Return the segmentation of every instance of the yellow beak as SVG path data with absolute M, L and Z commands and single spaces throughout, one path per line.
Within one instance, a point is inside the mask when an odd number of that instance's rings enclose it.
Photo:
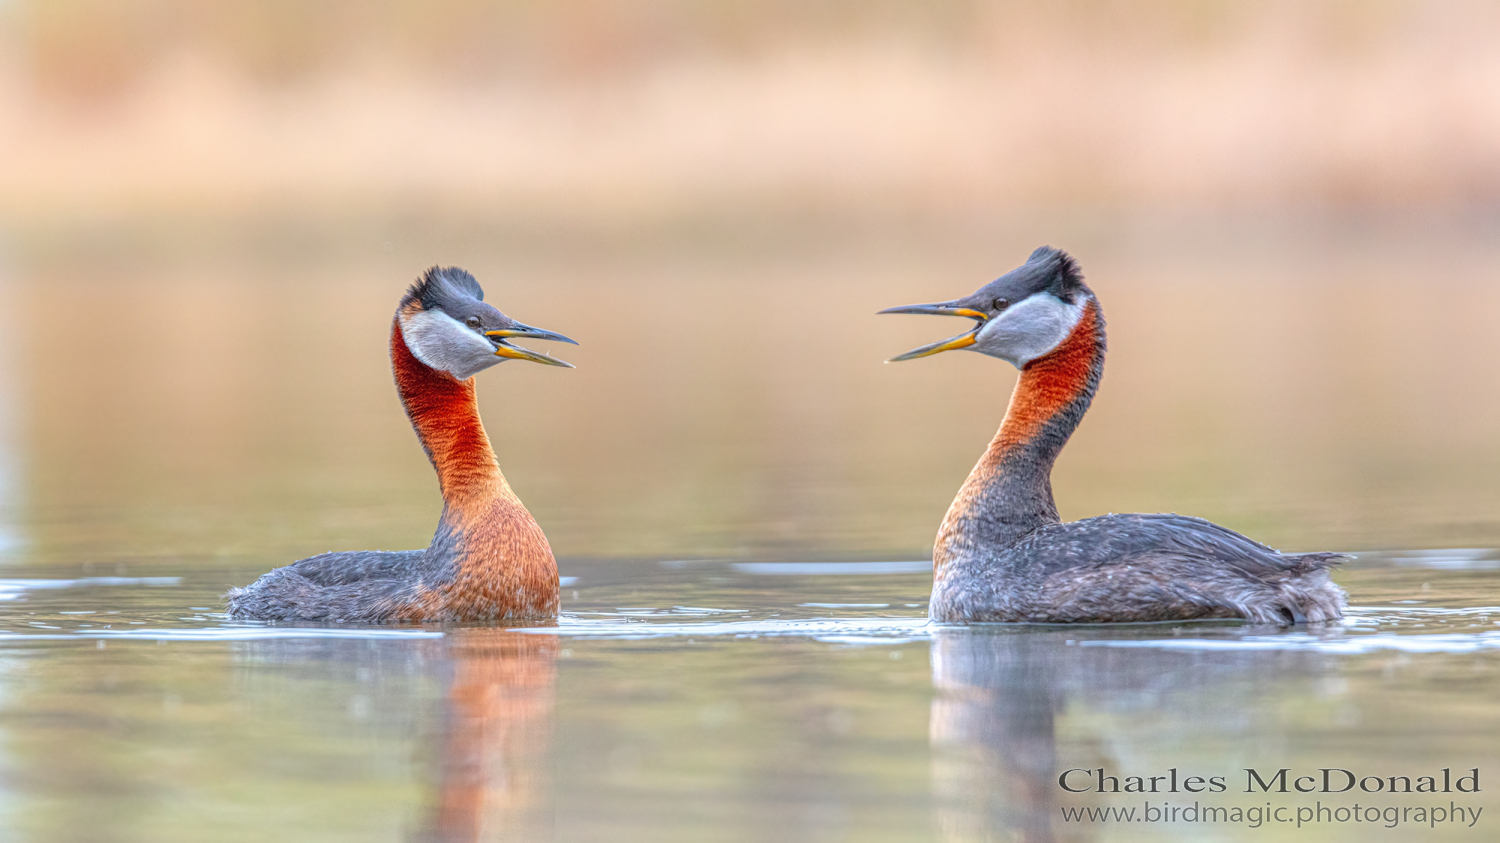
M 974 319 L 978 322 L 972 330 L 964 334 L 914 349 L 903 354 L 891 358 L 885 362 L 898 362 L 928 356 L 950 350 L 961 349 L 974 345 L 977 341 L 977 335 L 989 318 L 989 314 L 967 307 L 961 306 L 954 302 L 901 306 L 878 311 L 881 314 L 919 314 L 957 316 Z

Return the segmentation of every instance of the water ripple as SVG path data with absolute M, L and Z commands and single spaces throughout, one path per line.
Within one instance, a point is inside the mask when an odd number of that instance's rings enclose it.
M 73 579 L 42 579 L 38 578 L 16 579 L 0 579 L 0 601 L 13 600 L 17 599 L 29 591 L 93 587 L 138 586 L 170 587 L 181 585 L 181 577 L 86 577 Z
M 1291 633 L 1275 636 L 1248 636 L 1237 639 L 1206 639 L 1098 640 L 1078 642 L 1082 647 L 1103 647 L 1222 651 L 1267 650 L 1298 650 L 1350 655 L 1364 654 L 1384 650 L 1412 653 L 1464 653 L 1500 649 L 1500 631 L 1473 634 L 1445 634 L 1411 635 L 1382 633 L 1360 636 L 1324 638 L 1304 633 Z
M 798 576 L 817 575 L 870 575 L 924 573 L 932 571 L 932 562 L 928 560 L 910 561 L 864 562 L 777 562 L 733 563 L 730 568 L 739 573 L 757 575 Z
M 626 619 L 596 619 L 565 615 L 555 627 L 527 628 L 518 631 L 546 634 L 631 640 L 682 637 L 729 637 L 740 639 L 779 637 L 805 637 L 832 643 L 901 643 L 931 638 L 931 622 L 926 618 L 788 619 L 772 619 L 686 623 L 660 623 Z
M 280 639 L 345 638 L 419 639 L 441 638 L 445 635 L 442 631 L 415 629 L 385 629 L 330 627 L 306 628 L 272 627 L 213 627 L 209 628 L 180 628 L 100 629 L 54 634 L 27 634 L 0 632 L 0 642 L 23 640 L 74 640 L 78 639 L 117 640 L 191 641 L 240 641 Z

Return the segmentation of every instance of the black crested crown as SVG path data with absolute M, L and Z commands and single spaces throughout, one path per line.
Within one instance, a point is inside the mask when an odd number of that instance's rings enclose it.
M 1065 301 L 1072 302 L 1074 293 L 1085 289 L 1083 274 L 1076 260 L 1065 251 L 1049 246 L 1042 246 L 1035 250 L 1027 260 L 1027 264 L 1039 264 L 1049 270 L 1053 277 L 1047 289 Z
M 476 279 L 467 271 L 456 267 L 433 266 L 426 271 L 408 290 L 403 300 L 403 305 L 414 300 L 419 302 L 424 310 L 442 309 L 444 302 L 458 295 L 467 296 L 477 300 L 483 300 L 484 293 Z

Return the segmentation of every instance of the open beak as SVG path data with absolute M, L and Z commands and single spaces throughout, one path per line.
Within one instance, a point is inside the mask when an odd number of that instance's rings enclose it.
M 522 338 L 565 342 L 577 345 L 576 341 L 558 333 L 514 322 L 510 328 L 485 332 L 487 337 L 496 345 L 495 355 L 512 359 L 527 360 L 547 365 L 574 368 L 570 363 L 556 359 L 545 354 L 509 344 L 508 339 Z
M 957 301 L 932 304 L 912 305 L 888 308 L 878 314 L 922 314 L 965 317 L 976 320 L 975 328 L 966 333 L 944 340 L 917 348 L 889 359 L 885 362 L 896 362 L 924 357 L 945 351 L 963 348 L 974 345 L 977 341 L 977 335 L 989 318 L 989 314 L 960 305 Z

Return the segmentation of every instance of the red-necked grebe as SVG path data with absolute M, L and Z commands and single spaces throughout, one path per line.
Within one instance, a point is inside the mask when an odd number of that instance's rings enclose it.
M 1172 514 L 1113 514 L 1062 524 L 1053 499 L 1050 476 L 1054 461 L 1091 404 L 1102 374 L 1106 348 L 1103 316 L 1095 293 L 1084 283 L 1076 262 L 1063 251 L 1043 246 L 1023 264 L 969 296 L 949 302 L 891 308 L 882 312 L 961 316 L 976 320 L 973 331 L 893 357 L 892 362 L 964 348 L 1009 361 L 1021 371 L 1002 426 L 949 507 L 936 539 L 930 617 L 939 622 L 1134 622 L 1238 617 L 1261 623 L 1325 622 L 1341 617 L 1346 597 L 1327 572 L 1342 558 L 1335 553 L 1283 554 L 1206 520 Z
M 510 344 L 516 338 L 574 342 L 559 334 L 521 324 L 483 301 L 483 291 L 473 276 L 459 268 L 432 268 L 402 298 L 392 325 L 390 349 L 395 382 L 402 404 L 438 476 L 445 507 L 433 539 L 427 550 L 334 552 L 317 555 L 269 572 L 248 587 L 231 590 L 226 597 L 230 616 L 244 619 L 363 622 L 473 620 L 556 617 L 559 604 L 559 580 L 555 561 L 545 535 L 503 477 L 478 413 L 473 375 L 495 364 L 512 359 L 569 367 L 565 362 Z

